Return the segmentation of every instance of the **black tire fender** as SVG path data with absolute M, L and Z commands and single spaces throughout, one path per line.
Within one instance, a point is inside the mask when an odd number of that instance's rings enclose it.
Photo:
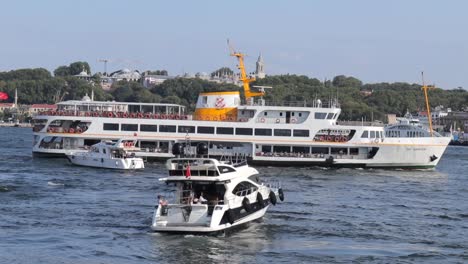
M 251 212 L 252 208 L 248 198 L 246 197 L 245 196 L 242 202 L 242 205 L 246 212 Z
M 233 224 L 235 222 L 235 218 L 234 213 L 232 209 L 230 209 L 225 213 L 227 213 L 227 217 L 228 223 Z
M 277 199 L 275 194 L 272 190 L 269 195 L 269 197 L 271 204 L 276 205 L 277 201 Z
M 284 193 L 281 187 L 280 189 L 279 187 L 278 194 L 280 201 L 284 201 Z
M 260 207 L 260 208 L 264 208 L 265 206 L 263 197 L 261 193 L 259 191 L 257 194 L 257 202 Z

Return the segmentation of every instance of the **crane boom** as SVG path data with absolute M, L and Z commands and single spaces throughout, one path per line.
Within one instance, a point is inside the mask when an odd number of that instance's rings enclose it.
M 244 94 L 247 102 L 248 102 L 254 97 L 258 96 L 262 96 L 266 93 L 264 91 L 258 92 L 252 92 L 250 89 L 250 83 L 255 81 L 256 79 L 253 77 L 249 77 L 247 76 L 244 64 L 244 60 L 245 54 L 236 51 L 230 43 L 228 38 L 227 42 L 230 50 L 230 56 L 236 57 L 238 59 L 238 63 L 239 63 L 237 66 L 240 71 L 240 79 L 243 83 Z

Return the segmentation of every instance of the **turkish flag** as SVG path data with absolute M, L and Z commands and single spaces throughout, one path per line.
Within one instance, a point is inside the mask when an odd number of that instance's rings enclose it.
M 189 163 L 186 167 L 185 176 L 186 178 L 190 178 L 191 176 L 190 164 Z
M 0 92 L 0 100 L 7 100 L 9 98 L 8 94 L 4 92 Z

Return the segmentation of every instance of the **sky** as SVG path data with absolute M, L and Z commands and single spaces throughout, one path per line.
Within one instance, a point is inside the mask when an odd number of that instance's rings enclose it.
M 210 72 L 225 66 L 235 69 L 237 61 L 230 56 L 226 40 L 229 38 L 235 49 L 247 54 L 246 63 L 247 71 L 254 71 L 259 53 L 263 55 L 266 73 L 270 75 L 285 74 L 299 74 L 324 80 L 339 75 L 354 76 L 365 83 L 386 82 L 398 82 L 421 83 L 421 70 L 427 82 L 445 89 L 468 88 L 468 1 L 460 0 L 435 1 L 431 0 L 353 0 L 257 0 L 218 1 L 213 0 L 183 1 L 136 0 L 132 1 L 106 0 L 85 0 L 77 1 L 55 0 L 28 1 L 22 0 L 0 0 L 0 72 L 23 68 L 42 67 L 52 71 L 59 66 L 78 61 L 88 61 L 93 72 L 104 71 L 104 63 L 98 59 L 108 59 L 108 72 L 126 68 L 141 70 L 167 69 L 170 75 L 179 75 L 185 73 Z

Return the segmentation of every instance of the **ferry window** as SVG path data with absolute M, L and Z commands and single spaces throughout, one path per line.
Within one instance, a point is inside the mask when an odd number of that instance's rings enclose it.
M 241 182 L 233 189 L 232 193 L 238 196 L 245 196 L 250 194 L 256 191 L 257 189 L 257 187 L 251 183 L 249 182 L 243 181 L 245 182 Z
M 103 130 L 109 130 L 118 131 L 119 129 L 119 124 L 115 123 L 104 123 L 103 126 Z
M 309 130 L 293 130 L 293 136 L 296 137 L 309 137 Z
M 315 114 L 315 119 L 325 119 L 327 115 L 327 113 L 323 113 L 317 112 Z
M 299 117 L 302 117 L 302 113 L 298 113 Z
M 267 112 L 264 112 L 264 116 L 267 116 Z
M 272 134 L 272 130 L 270 129 L 257 128 L 256 130 L 255 128 L 255 135 L 258 136 L 271 136 Z
M 349 150 L 349 154 L 352 155 L 358 155 L 359 151 L 359 149 L 357 148 L 350 148 Z
M 284 113 L 280 112 L 279 116 L 283 116 L 283 114 Z
M 375 138 L 375 131 L 370 131 L 370 138 Z
M 253 133 L 253 129 L 251 128 L 236 128 L 236 135 L 252 135 Z
M 380 138 L 380 131 L 376 131 L 376 138 Z
M 138 124 L 121 124 L 121 130 L 124 131 L 138 131 Z
M 295 153 L 307 153 L 307 155 L 310 151 L 310 148 L 309 147 L 293 146 L 292 148 L 292 152 Z
M 202 96 L 202 102 L 203 104 L 207 104 L 207 96 Z
M 202 126 L 198 126 L 197 129 L 197 133 L 202 134 L 214 134 L 214 127 L 208 127 Z
M 141 106 L 142 110 L 141 112 L 146 113 L 153 113 L 153 106 L 151 105 L 143 105 Z
M 128 105 L 128 112 L 133 113 L 140 112 L 140 105 Z
M 235 169 L 232 168 L 227 166 L 218 166 L 219 171 L 221 174 L 224 173 L 235 172 Z
M 361 138 L 368 138 L 368 131 L 367 130 L 363 131 L 363 132 L 361 136 Z
M 261 150 L 262 148 L 262 152 L 266 153 L 270 153 L 272 149 L 273 148 L 269 145 L 262 145 Z
M 232 127 L 217 127 L 216 132 L 218 134 L 233 134 L 234 132 Z
M 159 131 L 162 132 L 176 132 L 176 126 L 166 125 L 160 125 L 159 127 Z
M 283 152 L 290 153 L 291 151 L 291 147 L 289 146 L 273 146 L 273 152 L 281 153 Z
M 331 148 L 331 154 L 334 154 L 343 155 L 347 154 L 347 148 Z
M 157 125 L 147 125 L 141 124 L 140 127 L 140 131 L 153 132 L 157 132 Z
M 328 113 L 327 118 L 328 119 L 333 119 L 334 113 Z
M 274 129 L 274 136 L 291 136 L 291 130 L 287 129 Z
M 295 112 L 292 112 L 292 116 L 295 116 Z
M 327 147 L 313 147 L 311 152 L 313 153 L 311 154 L 328 154 L 329 152 L 329 148 Z
M 178 132 L 181 133 L 195 133 L 195 126 L 178 126 Z

